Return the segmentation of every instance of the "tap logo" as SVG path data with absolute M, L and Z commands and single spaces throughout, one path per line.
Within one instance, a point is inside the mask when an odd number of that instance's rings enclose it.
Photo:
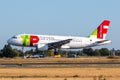
M 23 46 L 33 46 L 34 44 L 39 42 L 39 37 L 35 35 L 21 35 L 22 41 Z
M 94 30 L 90 36 L 87 37 L 94 37 L 98 39 L 105 39 L 107 33 L 110 23 L 110 21 L 108 20 L 104 20 L 98 27 L 98 28 Z

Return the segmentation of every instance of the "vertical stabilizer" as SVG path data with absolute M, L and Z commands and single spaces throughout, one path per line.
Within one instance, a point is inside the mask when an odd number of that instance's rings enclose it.
M 91 35 L 88 36 L 91 38 L 104 39 L 105 39 L 106 35 L 107 34 L 110 23 L 110 21 L 109 20 L 105 20 L 97 27 L 98 28 L 94 30 Z

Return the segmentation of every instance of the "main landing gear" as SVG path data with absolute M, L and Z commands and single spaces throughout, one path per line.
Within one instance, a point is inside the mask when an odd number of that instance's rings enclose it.
M 54 49 L 54 57 L 58 58 L 62 57 L 61 56 L 58 49 Z

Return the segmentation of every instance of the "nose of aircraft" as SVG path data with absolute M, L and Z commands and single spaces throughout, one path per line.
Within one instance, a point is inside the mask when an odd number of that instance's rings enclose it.
M 13 40 L 12 42 L 12 39 L 8 39 L 7 42 L 8 44 L 12 44 Z
M 21 46 L 22 44 L 22 43 L 21 39 L 16 39 L 10 38 L 12 39 L 8 39 L 7 42 L 8 44 L 12 45 Z
M 18 45 L 18 44 L 17 40 L 11 38 L 7 40 L 7 43 L 11 45 Z

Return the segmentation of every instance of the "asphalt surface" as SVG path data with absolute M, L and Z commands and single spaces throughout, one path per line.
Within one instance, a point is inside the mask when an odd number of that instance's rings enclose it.
M 89 67 L 102 67 L 105 68 L 103 67 L 107 68 L 105 67 L 109 68 L 110 66 L 110 68 L 114 67 L 112 68 L 117 67 L 119 67 L 120 69 L 120 62 L 78 62 L 80 63 L 76 62 L 78 63 L 68 62 L 58 62 L 60 63 L 56 62 L 50 62 L 52 63 L 48 62 L 50 63 L 0 63 L 0 67 L 27 67 L 25 68 L 30 67 L 39 67 L 37 68 L 42 67 L 48 68 L 53 67 L 63 68 L 67 67 L 65 68 L 70 67 L 82 67 L 80 68 Z

